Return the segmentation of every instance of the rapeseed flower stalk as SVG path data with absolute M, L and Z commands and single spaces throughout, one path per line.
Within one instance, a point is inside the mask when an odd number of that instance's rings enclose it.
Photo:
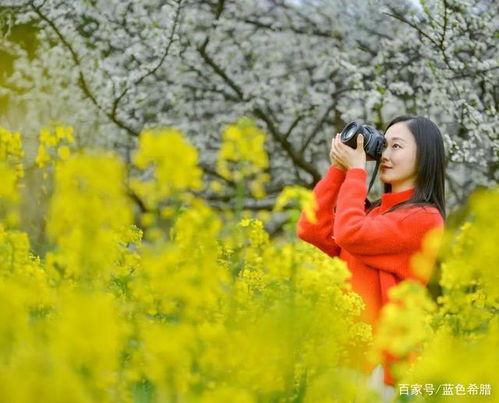
M 265 133 L 258 129 L 253 121 L 246 118 L 242 118 L 235 123 L 227 126 L 222 135 L 222 144 L 217 157 L 216 164 L 217 172 L 224 178 L 237 184 L 239 193 L 236 197 L 244 198 L 244 188 L 249 189 L 251 195 L 256 198 L 263 198 L 265 195 L 264 185 L 271 179 L 267 172 L 268 166 L 268 156 L 265 149 L 265 144 L 266 138 Z
M 487 330 L 487 323 L 497 314 L 499 307 L 499 276 L 496 267 L 499 256 L 497 248 L 499 241 L 499 224 L 495 218 L 495 211 L 499 198 L 499 188 L 477 192 L 470 200 L 470 213 L 467 219 L 455 236 L 449 239 L 449 245 L 446 249 L 441 282 L 443 289 L 443 294 L 439 302 L 443 305 L 439 316 L 440 322 L 452 327 L 453 331 L 458 335 L 480 332 Z
M 114 264 L 118 258 L 119 250 L 117 243 L 117 234 L 132 223 L 132 218 L 130 202 L 125 193 L 123 166 L 116 157 L 102 155 L 95 153 L 88 153 L 84 155 L 76 155 L 56 167 L 54 183 L 54 192 L 50 203 L 47 230 L 49 238 L 56 246 L 50 260 L 51 265 L 61 273 L 62 278 L 70 278 L 93 282 L 99 279 L 104 282 L 110 278 Z
M 16 132 L 10 132 L 5 129 L 0 127 L 0 176 L 2 179 L 2 186 L 0 186 L 0 221 L 9 228 L 16 227 L 19 222 L 19 214 L 18 205 L 20 201 L 20 189 L 22 185 L 20 181 L 24 176 L 24 170 L 23 163 L 24 153 L 20 133 Z
M 279 195 L 274 206 L 274 211 L 282 211 L 284 207 L 291 204 L 292 210 L 292 215 L 289 220 L 294 224 L 297 222 L 300 212 L 304 210 L 307 220 L 313 223 L 316 223 L 316 218 L 315 213 L 317 208 L 317 204 L 313 192 L 300 186 L 286 186 Z
M 0 160 L 0 176 L 2 179 L 2 186 L 0 186 L 0 218 L 2 222 L 0 225 L 4 225 L 7 227 L 12 228 L 16 227 L 19 221 L 19 210 L 18 206 L 20 201 L 20 197 L 18 177 L 15 171 L 11 168 L 3 161 Z
M 142 133 L 139 139 L 139 147 L 133 158 L 134 165 L 141 171 L 150 170 L 148 179 L 142 180 L 136 179 L 131 183 L 132 187 L 143 200 L 149 208 L 157 207 L 164 200 L 188 190 L 199 190 L 202 185 L 201 181 L 202 171 L 197 165 L 198 161 L 198 151 L 185 140 L 181 132 L 175 129 L 165 128 L 166 129 L 147 130 Z
M 377 348 L 388 352 L 397 357 L 408 359 L 411 353 L 419 352 L 423 342 L 432 337 L 433 331 L 431 324 L 432 315 L 436 310 L 436 305 L 429 296 L 428 292 L 420 283 L 412 281 L 403 281 L 389 291 L 390 303 L 385 306 L 382 313 L 380 330 L 377 332 L 376 339 Z
M 45 168 L 55 164 L 59 161 L 67 160 L 74 151 L 75 147 L 75 140 L 73 134 L 74 132 L 72 127 L 66 126 L 59 124 L 55 124 L 51 127 L 45 127 L 40 130 L 39 137 L 39 142 L 37 155 L 35 161 L 36 165 L 40 168 Z
M 24 176 L 24 169 L 23 165 L 24 151 L 22 145 L 21 134 L 18 132 L 10 132 L 5 129 L 0 127 L 0 161 L 6 164 L 6 166 L 12 169 L 15 173 L 16 178 L 19 179 Z
M 117 388 L 119 382 L 120 356 L 124 350 L 130 329 L 130 324 L 124 320 L 120 307 L 115 301 L 112 295 L 91 289 L 90 291 L 75 291 L 61 292 L 57 304 L 59 308 L 54 318 L 48 326 L 47 352 L 53 359 L 64 363 L 68 370 L 77 374 L 82 378 L 83 384 L 87 384 L 87 390 L 91 395 L 93 401 L 113 401 L 112 397 L 107 391 Z

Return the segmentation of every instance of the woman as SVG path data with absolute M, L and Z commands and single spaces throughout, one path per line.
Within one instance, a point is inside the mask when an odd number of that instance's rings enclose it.
M 411 256 L 420 250 L 422 240 L 427 232 L 436 228 L 443 228 L 445 213 L 444 189 L 445 185 L 445 159 L 443 139 L 437 126 L 429 119 L 417 116 L 413 117 L 401 116 L 390 122 L 385 133 L 385 147 L 381 156 L 380 176 L 385 188 L 380 200 L 374 203 L 369 210 L 365 211 L 365 200 L 367 195 L 366 178 L 366 155 L 363 149 L 363 135 L 357 137 L 357 148 L 353 149 L 341 142 L 338 135 L 333 139 L 330 154 L 332 164 L 325 177 L 313 188 L 317 203 L 316 224 L 310 223 L 303 212 L 298 223 L 297 235 L 302 239 L 314 245 L 332 257 L 337 256 L 346 262 L 352 275 L 350 279 L 353 290 L 361 296 L 366 306 L 361 319 L 371 324 L 375 333 L 381 308 L 388 302 L 388 290 L 402 280 L 413 279 L 426 285 L 429 279 L 423 278 L 411 270 L 410 263 Z M 395 385 L 388 364 L 394 357 L 387 356 L 387 361 L 384 366 L 384 384 Z

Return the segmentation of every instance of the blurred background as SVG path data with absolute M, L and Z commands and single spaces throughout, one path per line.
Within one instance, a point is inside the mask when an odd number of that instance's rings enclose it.
M 265 144 L 269 162 L 265 197 L 245 196 L 242 208 L 252 211 L 271 211 L 283 187 L 297 184 L 311 189 L 328 168 L 330 139 L 351 120 L 357 120 L 383 130 L 391 119 L 401 114 L 424 115 L 436 122 L 444 135 L 448 157 L 447 200 L 451 222 L 474 189 L 494 186 L 498 181 L 499 23 L 499 4 L 492 0 L 289 0 L 35 0 L 0 0 L 0 126 L 22 134 L 25 150 L 27 192 L 34 195 L 41 179 L 28 169 L 35 161 L 40 130 L 55 123 L 73 126 L 77 148 L 97 147 L 117 151 L 129 164 L 141 132 L 147 128 L 178 127 L 198 150 L 205 181 L 219 183 L 217 192 L 206 186 L 201 195 L 214 209 L 232 208 L 238 187 L 220 174 L 215 167 L 224 128 L 243 116 L 250 117 L 267 136 Z M 37 246 L 44 211 L 39 200 L 23 208 L 25 226 Z M 277 212 L 267 226 L 271 234 L 279 233 L 283 221 Z M 376 198 L 382 190 L 379 183 L 370 196 Z

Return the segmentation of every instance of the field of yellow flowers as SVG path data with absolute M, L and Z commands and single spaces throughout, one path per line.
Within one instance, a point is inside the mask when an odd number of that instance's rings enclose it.
M 498 305 L 499 222 L 495 209 L 499 204 L 499 189 L 483 190 L 470 198 L 465 225 L 446 234 L 441 253 L 438 276 L 442 293 L 436 300 L 420 285 L 406 281 L 393 289 L 394 304 L 384 309 L 380 333 L 373 339 L 370 327 L 358 319 L 363 301 L 349 288 L 347 266 L 295 238 L 293 233 L 298 211 L 303 208 L 313 217 L 314 200 L 310 191 L 297 187 L 285 188 L 274 209 L 290 211 L 289 235 L 271 240 L 260 219 L 242 210 L 236 199 L 234 211 L 214 211 L 197 194 L 206 186 L 219 190 L 223 183 L 203 183 L 196 150 L 174 129 L 148 130 L 142 133 L 131 167 L 109 152 L 77 149 L 71 127 L 57 126 L 41 130 L 35 168 L 47 198 L 45 231 L 48 242 L 42 255 L 36 256 L 21 223 L 23 197 L 36 197 L 25 190 L 21 134 L 0 130 L 0 402 L 380 402 L 377 392 L 368 387 L 362 368 L 386 350 L 403 358 L 395 369 L 398 401 L 498 401 L 499 336 Z M 249 121 L 243 119 L 225 129 L 216 167 L 220 176 L 236 184 L 240 195 L 264 196 L 268 158 L 264 151 L 265 135 Z M 434 240 L 428 237 L 423 252 L 414 258 L 421 270 L 429 270 L 425 257 L 437 253 Z M 144 211 L 136 211 L 129 194 L 133 193 L 142 200 Z M 408 358 L 417 351 L 417 360 Z

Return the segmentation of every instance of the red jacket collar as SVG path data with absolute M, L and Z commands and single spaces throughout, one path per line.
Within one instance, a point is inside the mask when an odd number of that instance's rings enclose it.
M 402 202 L 409 200 L 412 196 L 414 192 L 414 189 L 410 189 L 401 192 L 393 193 L 385 193 L 381 195 L 381 200 L 380 211 L 383 212 L 389 209 L 395 205 Z

